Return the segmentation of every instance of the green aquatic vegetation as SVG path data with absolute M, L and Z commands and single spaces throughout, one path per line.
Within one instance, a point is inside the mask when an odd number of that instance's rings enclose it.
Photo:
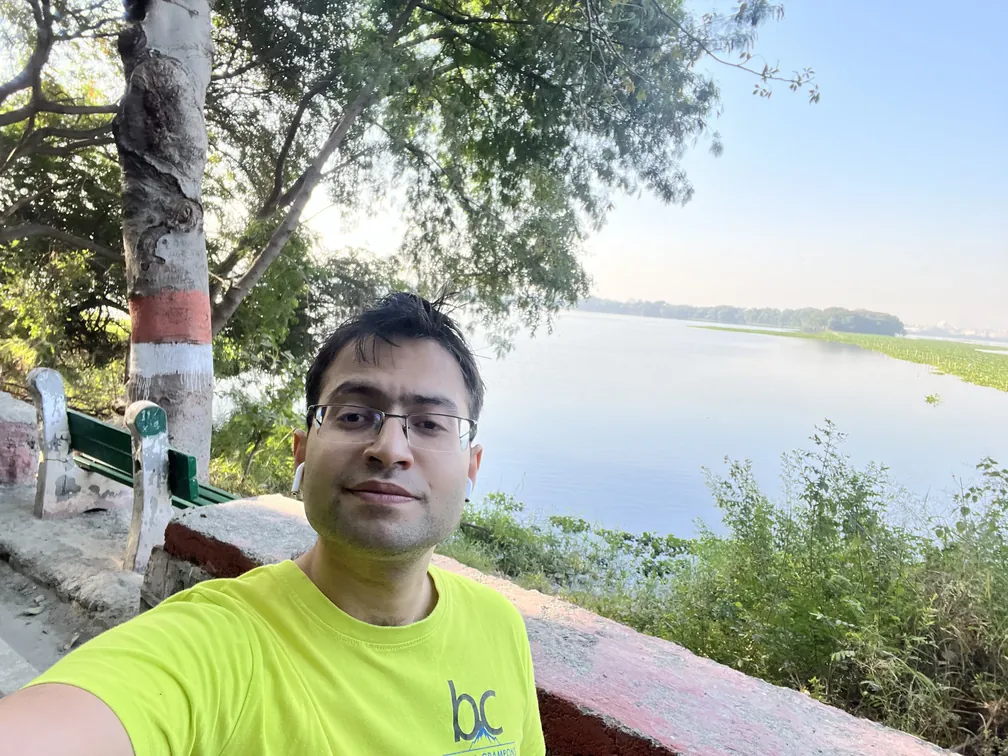
M 791 338 L 797 338 L 846 344 L 881 353 L 897 359 L 932 366 L 937 373 L 954 375 L 970 383 L 1008 391 L 1008 347 L 995 345 L 985 345 L 954 341 L 833 332 L 829 331 L 808 332 L 739 328 L 727 328 L 715 326 L 691 326 L 708 330 L 737 332 Z

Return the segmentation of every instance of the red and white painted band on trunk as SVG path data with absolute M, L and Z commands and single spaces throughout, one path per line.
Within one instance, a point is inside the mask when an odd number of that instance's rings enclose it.
M 135 382 L 141 398 L 145 398 L 154 380 L 177 376 L 183 387 L 195 390 L 213 386 L 213 353 L 211 344 L 168 343 L 164 344 L 139 343 L 131 345 L 129 371 L 131 380 Z
M 146 397 L 155 381 L 174 378 L 191 391 L 213 387 L 213 363 L 210 301 L 206 291 L 196 290 L 184 291 L 164 290 L 152 295 L 130 297 L 129 304 L 132 328 L 129 372 L 141 398 Z
M 188 344 L 211 344 L 212 334 L 209 296 L 206 291 L 194 290 L 187 291 L 165 290 L 149 296 L 134 296 L 129 299 L 129 308 L 132 327 L 132 341 L 134 345 L 183 343 Z

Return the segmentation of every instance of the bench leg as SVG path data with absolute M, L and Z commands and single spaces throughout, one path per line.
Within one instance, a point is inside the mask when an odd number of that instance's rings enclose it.
M 63 380 L 57 371 L 47 368 L 35 368 L 28 374 L 27 383 L 36 407 L 38 442 L 40 452 L 34 513 L 36 517 L 45 518 L 78 513 L 83 505 L 77 495 L 82 489 L 81 470 L 74 464 L 71 450 L 66 401 Z
M 171 496 L 168 483 L 168 439 L 166 413 L 157 405 L 148 401 L 138 401 L 130 405 L 126 413 L 126 421 L 131 433 L 134 465 L 133 478 L 133 512 L 123 567 L 143 574 L 154 547 L 163 545 L 165 529 L 172 516 Z

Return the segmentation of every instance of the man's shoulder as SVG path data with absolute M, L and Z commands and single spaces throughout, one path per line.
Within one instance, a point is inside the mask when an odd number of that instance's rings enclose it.
M 236 577 L 210 579 L 198 583 L 165 599 L 159 606 L 171 605 L 178 603 L 210 603 L 234 609 L 256 605 L 259 601 L 276 595 L 278 591 L 278 583 L 290 563 L 279 563 L 257 567 Z

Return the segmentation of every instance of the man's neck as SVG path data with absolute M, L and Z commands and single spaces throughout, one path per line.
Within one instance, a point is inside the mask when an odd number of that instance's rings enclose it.
M 436 591 L 428 574 L 431 551 L 395 560 L 366 559 L 359 554 L 349 554 L 338 546 L 325 542 L 320 538 L 311 549 L 294 561 L 329 600 L 348 615 L 369 624 L 384 626 L 401 626 L 411 624 L 424 618 L 432 612 L 437 601 Z

